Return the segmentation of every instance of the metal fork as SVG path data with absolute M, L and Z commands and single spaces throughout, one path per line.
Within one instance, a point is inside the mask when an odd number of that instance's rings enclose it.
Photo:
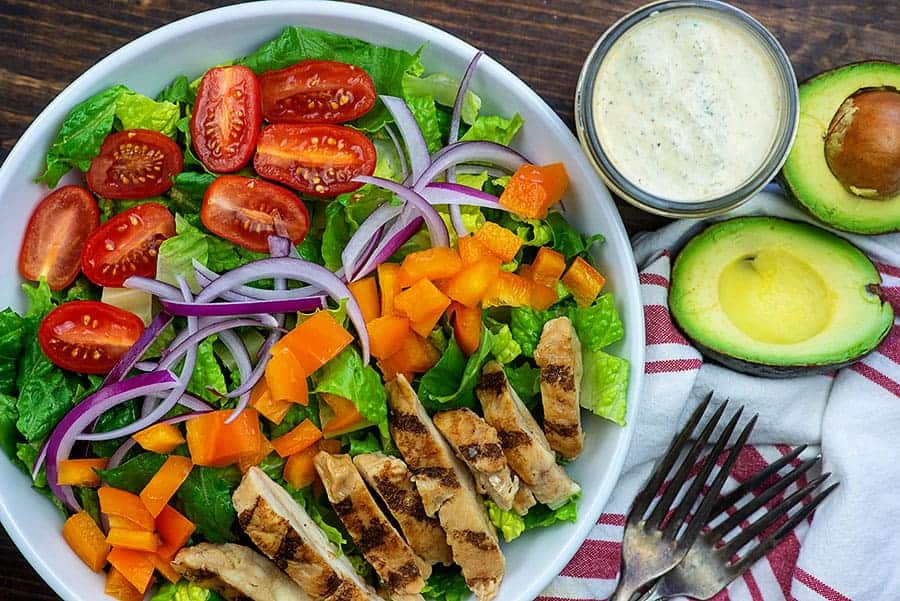
M 817 507 L 839 484 L 834 483 L 814 497 L 776 530 L 739 559 L 735 559 L 737 552 L 784 516 L 823 483 L 831 474 L 825 473 L 787 497 L 745 529 L 728 541 L 723 538 L 789 486 L 820 461 L 821 457 L 817 456 L 805 461 L 719 524 L 712 527 L 696 541 L 679 564 L 663 576 L 639 601 L 655 601 L 675 596 L 685 596 L 703 600 L 713 597 L 775 546 Z M 763 469 L 738 488 L 724 497 L 716 506 L 710 517 L 711 522 L 801 454 L 805 444 Z
M 727 401 L 720 406 L 707 421 L 649 516 L 643 517 L 663 485 L 706 410 L 712 397 L 711 393 L 697 408 L 658 463 L 646 486 L 638 495 L 629 513 L 624 534 L 622 557 L 622 578 L 609 601 L 629 601 L 636 592 L 675 567 L 685 556 L 694 543 L 716 504 L 719 493 L 750 434 L 756 421 L 755 415 L 743 429 L 692 518 L 683 529 L 689 513 L 701 495 L 702 489 L 733 432 L 744 409 L 739 409 L 726 425 L 687 491 L 667 522 L 663 521 L 725 411 Z

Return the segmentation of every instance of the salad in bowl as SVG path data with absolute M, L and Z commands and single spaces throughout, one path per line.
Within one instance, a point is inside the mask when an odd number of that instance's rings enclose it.
M 496 597 L 506 567 L 501 543 L 576 518 L 582 489 L 568 471 L 588 441 L 582 419 L 625 423 L 629 362 L 606 351 L 626 334 L 593 249 L 603 236 L 584 236 L 559 212 L 569 181 L 563 163 L 536 164 L 510 146 L 526 123 L 520 116 L 485 114 L 478 91 L 468 86 L 481 56 L 475 53 L 464 74 L 426 73 L 419 55 L 320 30 L 291 26 L 250 54 L 210 68 L 196 81 L 181 74 L 153 99 L 116 83 L 72 107 L 48 150 L 40 180 L 50 188 L 25 227 L 18 265 L 28 300 L 27 310 L 0 312 L 0 441 L 5 452 L 67 516 L 61 535 L 88 568 L 105 574 L 107 594 L 118 599 L 283 599 L 450 599 Z

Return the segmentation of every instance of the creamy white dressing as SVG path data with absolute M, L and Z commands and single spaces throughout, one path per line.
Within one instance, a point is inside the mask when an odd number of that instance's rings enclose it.
M 718 197 L 738 189 L 762 166 L 777 136 L 783 104 L 777 67 L 762 42 L 740 23 L 713 11 L 693 7 L 658 12 L 629 29 L 612 46 L 600 66 L 594 87 L 592 114 L 600 144 L 614 166 L 625 178 L 645 192 L 674 201 L 696 202 Z

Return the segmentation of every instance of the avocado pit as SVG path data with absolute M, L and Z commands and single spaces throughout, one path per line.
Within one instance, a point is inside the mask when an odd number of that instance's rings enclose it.
M 825 157 L 829 168 L 836 178 L 852 193 L 858 196 L 876 199 L 888 199 L 900 193 L 900 92 L 893 87 L 861 89 L 843 102 L 832 119 L 825 136 Z

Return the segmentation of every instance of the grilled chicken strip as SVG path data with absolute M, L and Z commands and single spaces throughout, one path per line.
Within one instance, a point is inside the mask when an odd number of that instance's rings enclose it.
M 519 486 L 513 501 L 512 510 L 521 516 L 525 516 L 531 507 L 535 506 L 537 502 L 533 493 L 529 487 L 520 480 L 519 482 Z
M 501 365 L 495 361 L 491 361 L 484 368 L 476 393 L 482 404 L 486 421 L 496 428 L 509 465 L 532 491 L 537 500 L 553 508 L 559 508 L 574 494 L 580 491 L 579 487 L 556 462 L 555 455 L 543 433 L 531 414 L 509 384 Z
M 545 324 L 538 344 L 533 355 L 541 371 L 540 385 L 544 416 L 543 428 L 548 442 L 551 448 L 567 459 L 575 459 L 580 453 L 583 446 L 583 436 L 579 400 L 582 375 L 582 360 L 581 345 L 571 320 L 567 317 L 560 317 L 549 321 Z
M 434 424 L 453 448 L 457 456 L 467 465 L 475 478 L 476 488 L 479 493 L 488 495 L 496 504 L 505 510 L 511 510 L 519 485 L 519 479 L 511 473 L 502 449 L 496 430 L 470 409 L 464 408 L 437 413 L 433 418 Z
M 480 601 L 488 601 L 496 596 L 505 568 L 505 561 L 500 549 L 496 531 L 489 519 L 482 501 L 476 492 L 473 480 L 467 469 L 454 455 L 448 444 L 438 432 L 415 393 L 404 376 L 400 375 L 386 385 L 392 413 L 390 427 L 393 438 L 414 476 L 414 481 L 421 496 L 426 514 L 437 517 L 444 529 L 456 563 L 461 567 L 466 583 Z
M 441 527 L 438 519 L 427 515 L 409 469 L 401 459 L 378 453 L 356 455 L 352 460 L 366 481 L 378 494 L 398 524 L 409 545 L 418 556 L 432 564 L 440 562 L 448 566 L 453 563 L 451 550 L 447 542 L 446 535 Z
M 193 546 L 182 548 L 175 557 L 172 564 L 176 571 L 185 578 L 206 588 L 214 590 L 229 601 L 310 601 L 310 597 L 292 580 L 271 561 L 255 551 L 242 545 L 201 543 Z
M 323 483 L 330 502 L 357 546 L 387 587 L 392 598 L 422 599 L 420 593 L 431 573 L 431 566 L 417 556 L 392 525 L 376 503 L 349 455 L 332 455 L 326 452 L 319 452 L 314 459 L 314 465 Z
M 297 504 L 286 491 L 257 467 L 251 467 L 232 497 L 240 525 L 256 546 L 301 587 L 309 596 L 318 601 L 384 601 L 363 580 L 355 571 L 346 556 L 340 555 L 302 507 Z

